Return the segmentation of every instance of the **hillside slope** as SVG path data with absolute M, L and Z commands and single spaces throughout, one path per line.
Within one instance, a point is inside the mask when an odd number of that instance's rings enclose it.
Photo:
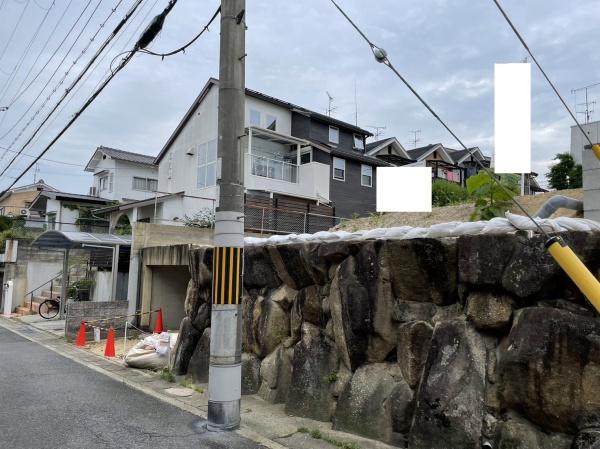
M 456 221 L 470 221 L 470 215 L 473 210 L 473 203 L 455 205 L 435 208 L 429 213 L 393 213 L 373 214 L 372 216 L 348 220 L 333 229 L 351 231 L 402 226 L 427 227 L 435 224 Z M 577 199 L 583 199 L 583 189 L 572 189 L 556 192 L 549 192 L 533 196 L 516 197 L 529 214 L 534 214 L 551 196 L 561 195 Z M 578 216 L 575 211 L 560 209 L 552 217 L 566 216 L 573 217 Z M 522 215 L 521 211 L 514 205 L 509 212 Z

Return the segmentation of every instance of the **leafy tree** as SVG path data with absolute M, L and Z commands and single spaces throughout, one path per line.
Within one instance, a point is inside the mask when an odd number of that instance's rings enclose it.
M 432 187 L 432 205 L 438 207 L 464 202 L 468 199 L 468 194 L 466 189 L 457 183 L 439 179 L 433 182 Z
M 582 167 L 580 164 L 576 164 L 573 158 L 570 154 L 565 152 L 557 154 L 555 158 L 559 161 L 551 167 L 549 173 L 546 174 L 550 186 L 555 189 L 560 190 L 578 188 L 582 188 Z
M 510 207 L 512 197 L 518 194 L 519 190 L 518 176 L 510 174 L 496 175 L 492 174 L 498 182 L 495 182 L 487 172 L 482 170 L 478 174 L 467 179 L 467 191 L 471 196 L 475 198 L 475 208 L 470 217 L 472 221 L 481 220 L 488 220 L 495 217 L 503 216 L 506 210 Z

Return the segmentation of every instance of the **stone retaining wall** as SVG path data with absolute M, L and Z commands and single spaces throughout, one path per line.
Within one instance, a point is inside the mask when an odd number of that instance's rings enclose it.
M 123 317 L 127 315 L 128 305 L 127 301 L 96 302 L 86 301 L 70 301 L 67 306 L 66 322 L 65 327 L 65 335 L 67 339 L 74 339 L 79 329 L 81 321 L 105 320 L 99 326 L 103 328 L 113 327 L 117 335 L 121 335 L 125 327 L 126 318 L 113 318 L 118 316 Z M 86 333 L 89 337 L 93 336 L 93 330 L 89 325 L 86 329 Z
M 243 314 L 243 392 L 260 394 L 268 402 L 284 403 L 287 413 L 333 422 L 333 427 L 412 449 L 476 449 L 488 440 L 494 448 L 590 449 L 600 442 L 600 321 L 577 289 L 545 251 L 543 238 L 509 234 L 468 236 L 450 239 L 379 240 L 247 247 L 245 251 Z M 187 374 L 200 383 L 207 380 L 210 330 L 210 286 L 212 249 L 203 247 L 190 252 L 191 275 L 181 336 L 170 364 L 176 374 Z M 600 268 L 600 233 L 571 232 L 563 236 L 597 276 Z

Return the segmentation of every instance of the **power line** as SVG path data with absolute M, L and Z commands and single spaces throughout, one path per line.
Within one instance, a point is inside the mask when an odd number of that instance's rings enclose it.
M 165 57 L 174 55 L 180 52 L 185 52 L 186 49 L 193 44 L 196 40 L 200 38 L 204 32 L 209 31 L 209 27 L 219 14 L 221 10 L 220 5 L 215 12 L 212 17 L 202 30 L 190 41 L 186 44 L 172 51 L 165 53 L 160 53 L 154 52 L 147 50 L 141 50 L 142 53 L 145 53 L 150 55 L 157 56 L 164 58 Z
M 589 143 L 591 146 L 593 143 L 587 134 L 586 134 L 578 120 L 566 103 L 551 80 L 543 69 L 538 61 L 517 29 L 497 0 L 492 0 L 495 4 L 513 31 L 538 68 L 546 80 L 565 108 Z
M 150 44 L 162 28 L 165 18 L 170 12 L 177 2 L 177 0 L 169 0 L 168 4 L 162 12 L 156 16 L 140 37 L 134 47 L 121 61 L 118 67 L 111 74 L 66 124 L 63 128 L 51 141 L 29 166 L 23 170 L 7 188 L 0 195 L 1 196 L 7 192 L 11 188 L 32 168 L 39 159 L 45 155 L 59 139 L 92 103 L 116 75 L 120 71 L 128 64 L 136 53 L 142 48 Z
M 40 158 L 40 160 L 61 164 L 72 166 L 83 167 L 85 167 L 85 165 L 81 164 L 72 163 L 61 161 L 44 158 Z M 17 153 L 17 151 L 15 150 L 11 150 L 0 146 L 0 149 L 6 150 L 13 153 Z M 32 157 L 30 158 L 35 158 L 36 156 L 24 153 L 22 153 L 23 156 Z
M 0 61 L 1 61 L 8 47 L 12 41 L 13 37 L 23 18 L 25 11 L 26 11 L 29 4 L 29 0 L 27 0 L 27 2 L 24 7 L 15 25 L 12 30 L 8 40 L 3 49 L 0 53 Z
M 117 43 L 124 35 L 125 30 L 132 24 L 132 22 L 143 9 L 147 3 L 144 3 L 136 12 L 123 28 L 123 31 L 120 35 L 111 45 L 101 58 L 96 62 L 96 66 L 86 75 L 86 78 L 77 87 L 72 93 L 66 102 L 61 108 L 53 117 L 51 121 L 44 126 L 45 128 L 36 138 L 32 143 L 32 146 L 36 145 L 42 136 L 42 134 L 50 128 L 56 121 L 67 107 L 73 100 L 81 89 L 85 85 L 92 75 L 97 69 Z M 145 24 L 148 17 L 158 2 L 158 0 L 155 0 L 151 6 L 127 41 L 120 50 L 119 54 L 123 54 L 124 49 L 130 46 L 131 42 L 138 34 L 141 27 Z M 92 92 L 96 90 L 105 77 L 110 73 L 110 68 L 105 71 L 92 90 Z
M 54 70 L 50 77 L 30 105 L 14 124 L 0 137 L 1 140 L 8 135 L 28 113 L 43 93 L 46 88 L 50 83 L 72 49 L 91 20 L 91 19 L 99 7 L 102 0 L 99 0 L 97 5 L 70 47 Z M 61 47 L 86 11 L 92 0 L 88 0 L 87 4 L 82 12 L 57 49 L 55 51 L 44 67 L 42 67 L 42 71 Z M 38 110 L 9 146 L 12 147 L 16 141 L 41 110 L 41 107 Z M 13 100 L 13 103 L 29 88 L 35 79 Z M 58 84 L 45 101 L 42 106 L 43 107 L 58 87 Z M 3 159 L 4 155 L 0 157 L 0 161 Z
M 385 50 L 372 43 L 368 38 L 334 0 L 330 0 L 333 4 L 346 19 L 370 46 L 376 60 L 391 69 L 394 73 L 421 103 L 468 153 L 473 157 L 473 159 L 490 178 L 494 182 L 510 197 L 512 202 L 531 220 L 536 227 L 544 236 L 549 238 L 548 234 L 541 226 L 525 209 L 514 197 L 512 193 L 496 178 L 493 172 L 483 165 L 475 155 L 449 127 L 411 85 L 394 66 L 389 59 Z
M 3 104 L 3 100 L 10 87 L 27 56 L 33 44 L 46 21 L 50 13 L 50 11 L 55 4 L 55 1 L 53 1 L 51 7 L 47 10 L 29 42 L 28 43 L 23 53 L 19 58 L 8 79 L 0 90 L 0 104 Z
M 137 0 L 134 4 L 115 28 L 112 33 L 108 36 L 77 77 L 65 91 L 61 97 L 27 141 L 22 147 L 19 153 L 25 149 L 42 127 L 56 110 L 93 64 L 94 62 L 104 50 L 139 6 L 143 0 Z M 69 69 L 73 67 L 79 59 L 87 50 L 93 41 L 118 7 L 123 0 L 119 0 L 106 19 L 100 26 L 99 30 L 95 33 L 86 47 L 85 47 Z M 0 176 L 3 175 L 10 166 L 16 159 L 19 155 L 15 155 L 5 168 L 0 172 Z M 68 70 L 61 82 L 65 79 L 69 72 Z
M 62 21 L 70 7 L 73 1 L 74 0 L 70 0 L 62 14 L 59 18 L 54 27 L 51 31 L 48 38 L 46 40 L 22 81 L 18 88 L 16 89 L 16 93 L 11 100 L 10 104 L 7 106 L 9 107 L 15 102 L 18 94 L 20 93 L 22 94 L 21 90 L 37 63 L 39 59 L 42 55 L 50 42 L 50 37 L 54 35 L 58 27 Z M 0 128 L 4 120 L 7 115 L 8 114 L 4 114 L 0 123 Z

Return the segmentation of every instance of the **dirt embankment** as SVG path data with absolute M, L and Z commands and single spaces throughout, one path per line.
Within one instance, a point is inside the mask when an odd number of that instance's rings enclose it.
M 420 213 L 393 213 L 373 214 L 368 217 L 359 218 L 345 221 L 334 229 L 353 232 L 359 230 L 404 226 L 421 227 L 428 227 L 435 224 L 456 221 L 470 221 L 470 216 L 474 207 L 472 203 L 467 203 L 442 207 L 434 207 L 432 212 Z M 516 197 L 529 214 L 533 214 L 550 198 L 558 194 L 576 199 L 583 199 L 583 189 L 572 189 L 553 192 L 549 192 L 532 196 Z M 552 217 L 566 216 L 573 217 L 578 216 L 575 211 L 560 208 Z M 514 205 L 509 212 L 522 215 L 521 211 Z

